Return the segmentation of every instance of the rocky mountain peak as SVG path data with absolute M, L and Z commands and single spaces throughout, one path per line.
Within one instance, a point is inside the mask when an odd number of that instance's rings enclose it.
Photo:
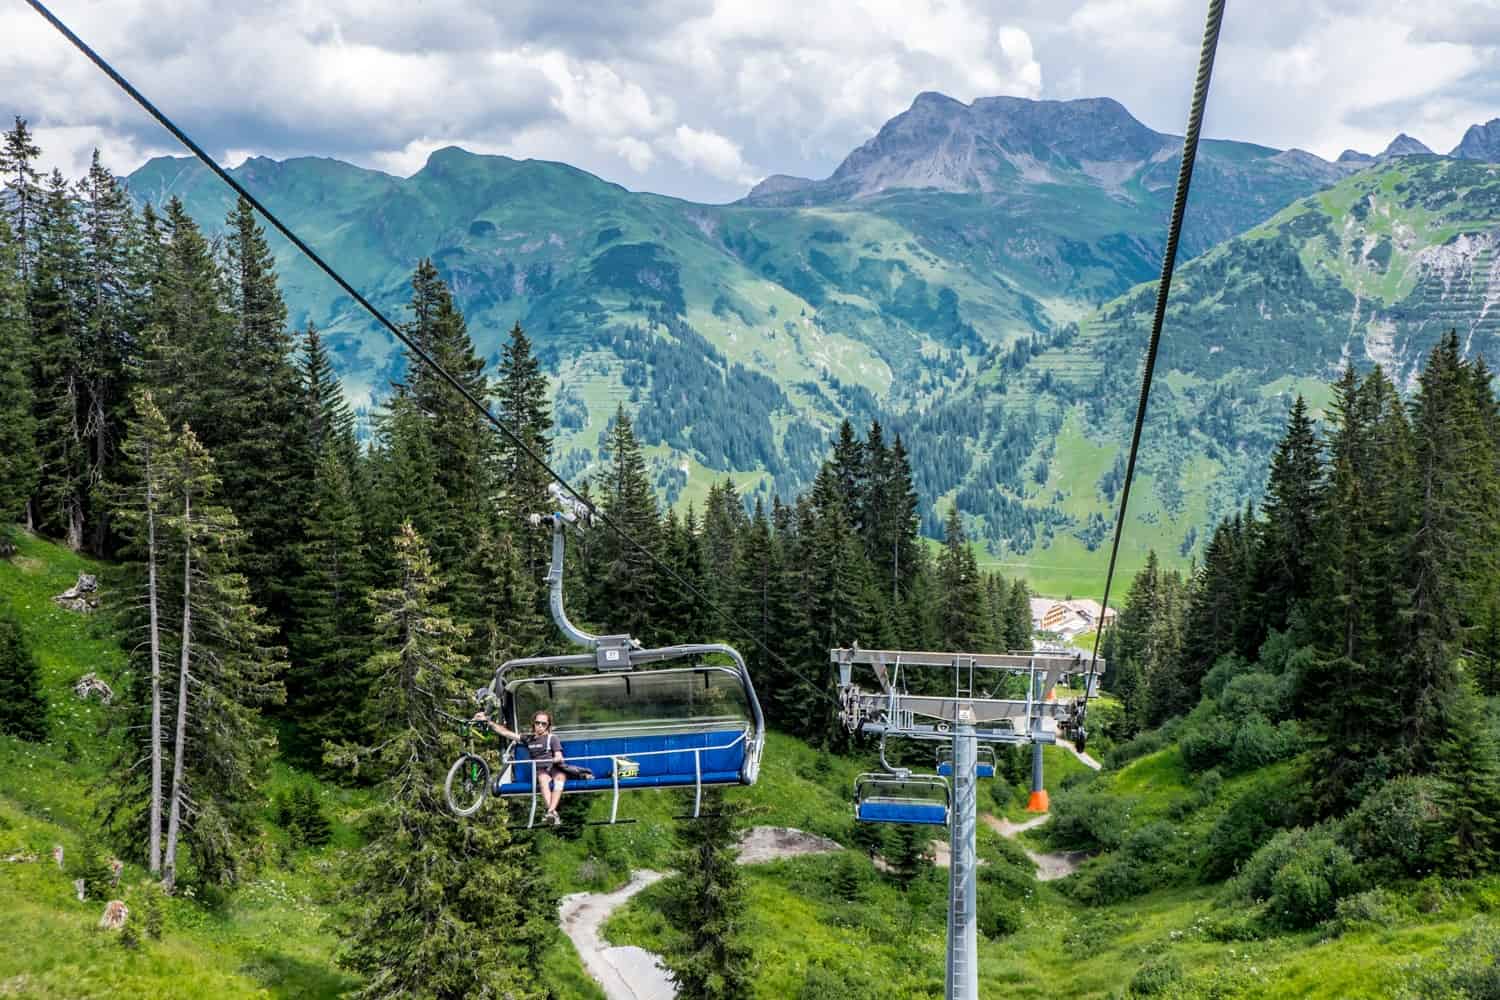
M 1481 125 L 1473 125 L 1466 132 L 1462 140 L 1449 155 L 1456 158 L 1492 162 L 1500 162 L 1500 117 Z
M 1396 137 L 1376 159 L 1386 159 L 1394 157 L 1416 155 L 1434 155 L 1432 150 L 1420 141 L 1403 132 Z
M 1053 169 L 1078 169 L 1092 164 L 1143 163 L 1174 140 L 1152 130 L 1134 118 L 1119 102 L 1105 98 L 1064 101 L 1037 101 L 1013 97 L 980 98 L 969 105 L 933 91 L 919 94 L 909 109 L 887 122 L 877 135 L 850 154 L 827 181 L 827 186 L 845 197 L 869 196 L 891 188 L 925 188 L 949 191 L 987 192 L 1011 179 L 1048 180 Z

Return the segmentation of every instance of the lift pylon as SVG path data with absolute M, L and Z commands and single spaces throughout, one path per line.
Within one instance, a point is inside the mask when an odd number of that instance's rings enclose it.
M 1074 701 L 1055 699 L 1054 689 L 1063 678 L 1086 675 L 1089 668 L 1084 656 L 1050 653 L 981 654 L 921 651 L 863 650 L 856 647 L 830 650 L 830 659 L 839 668 L 839 691 L 842 721 L 853 731 L 926 741 L 951 743 L 952 793 L 950 816 L 950 886 L 948 910 L 946 1000 L 978 1000 L 976 848 L 977 806 L 976 754 L 980 745 L 1032 744 L 1039 755 L 1041 744 L 1056 742 L 1059 726 L 1068 731 L 1078 722 Z M 854 669 L 867 666 L 878 684 L 878 690 L 864 690 L 854 682 Z M 1007 696 L 1015 677 L 1024 678 L 1025 698 Z M 907 680 L 915 676 L 922 678 L 921 693 L 909 692 Z M 947 687 L 951 694 L 926 693 Z

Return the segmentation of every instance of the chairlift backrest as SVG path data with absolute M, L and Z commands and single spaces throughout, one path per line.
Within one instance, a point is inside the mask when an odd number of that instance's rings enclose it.
M 859 776 L 855 781 L 856 817 L 860 821 L 933 825 L 947 825 L 951 807 L 951 791 L 947 781 L 936 775 L 866 773 Z

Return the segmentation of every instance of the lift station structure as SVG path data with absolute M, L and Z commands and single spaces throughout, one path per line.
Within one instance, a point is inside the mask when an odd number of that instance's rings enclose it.
M 841 721 L 853 732 L 880 736 L 886 773 L 862 775 L 857 785 L 856 816 L 865 821 L 935 823 L 947 820 L 950 839 L 950 887 L 947 920 L 946 1000 L 978 1000 L 976 875 L 977 761 L 980 747 L 1026 744 L 1033 745 L 1032 804 L 1041 792 L 1042 746 L 1056 743 L 1059 731 L 1081 737 L 1081 716 L 1076 699 L 1056 700 L 1055 689 L 1063 678 L 1085 677 L 1088 684 L 1103 665 L 1084 656 L 1043 652 L 996 654 L 861 649 L 857 646 L 830 650 L 830 661 L 838 667 Z M 884 748 L 889 737 L 949 745 L 946 768 L 952 777 L 920 775 L 886 762 Z M 940 789 L 947 801 L 902 798 L 924 787 Z M 867 690 L 856 684 L 855 668 L 867 668 L 877 686 Z

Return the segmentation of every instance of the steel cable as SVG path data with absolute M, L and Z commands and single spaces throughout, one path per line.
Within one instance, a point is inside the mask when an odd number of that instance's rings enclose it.
M 1151 333 L 1146 354 L 1139 397 L 1107 572 L 1101 611 L 1078 717 L 1078 726 L 1082 726 L 1085 720 L 1109 603 L 1110 592 L 1127 511 L 1176 258 L 1192 178 L 1226 0 L 1210 0 L 1188 122 L 1156 300 Z

